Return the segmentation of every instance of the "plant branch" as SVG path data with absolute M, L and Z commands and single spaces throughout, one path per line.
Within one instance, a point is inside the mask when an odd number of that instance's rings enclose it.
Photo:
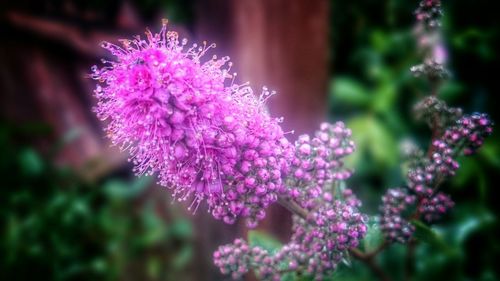
M 378 246 L 378 247 L 373 250 L 369 252 L 363 252 L 358 249 L 354 248 L 350 250 L 353 251 L 354 251 L 357 258 L 358 257 L 363 259 L 367 259 L 372 258 L 379 254 L 379 253 L 387 248 L 390 244 L 387 240 L 383 240 L 385 241 Z
M 412 239 L 408 242 L 407 247 L 407 252 L 405 260 L 404 280 L 407 281 L 413 280 L 412 279 L 414 272 L 415 252 L 417 241 Z
M 412 279 L 412 276 L 414 272 L 415 250 L 417 244 L 417 240 L 411 239 L 407 244 L 407 251 L 405 259 L 404 272 L 405 271 L 404 280 L 408 281 Z M 432 155 L 434 152 L 434 141 L 441 137 L 443 128 L 440 127 L 441 122 L 440 117 L 437 113 L 434 113 L 431 127 L 432 133 L 431 140 L 427 150 L 426 157 L 432 162 Z M 420 220 L 420 211 L 419 211 L 423 201 L 423 197 L 419 196 L 415 211 L 408 217 L 408 221 L 415 220 Z M 429 82 L 431 86 L 431 96 L 437 96 L 440 84 L 440 82 L 438 79 L 429 77 Z M 432 189 L 432 191 L 433 196 L 438 189 L 441 184 L 444 180 L 442 177 L 439 177 L 436 182 Z
M 358 249 L 354 248 L 349 250 L 352 256 L 364 263 L 368 266 L 381 281 L 390 281 L 392 280 L 375 261 L 374 258 L 376 254 L 370 255 L 365 254 L 367 253 L 363 253 Z
M 377 255 L 382 251 L 386 249 L 390 244 L 387 240 L 383 240 L 385 241 L 378 246 L 380 247 L 378 247 L 372 251 L 365 254 L 369 257 L 373 257 Z
M 278 199 L 278 203 L 287 209 L 291 212 L 299 216 L 305 220 L 307 221 L 309 214 L 309 212 L 305 209 L 301 207 L 298 203 L 292 200 L 287 198 L 279 197 Z

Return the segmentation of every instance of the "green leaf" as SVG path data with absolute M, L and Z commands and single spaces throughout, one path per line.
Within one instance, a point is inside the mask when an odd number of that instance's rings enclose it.
M 40 175 L 43 172 L 44 164 L 40 156 L 35 150 L 31 149 L 26 149 L 22 151 L 21 151 L 19 155 L 19 162 L 21 170 L 23 171 L 25 175 L 32 176 Z
M 417 220 L 414 220 L 410 222 L 415 226 L 415 232 L 414 236 L 422 241 L 427 242 L 432 242 L 438 239 L 437 235 L 430 227 L 426 225 L 422 222 Z
M 482 156 L 491 164 L 498 168 L 500 168 L 500 157 L 498 157 L 500 154 L 500 140 L 497 138 L 493 139 L 491 139 L 486 142 L 479 152 L 481 156 Z
M 391 111 L 394 106 L 395 101 L 397 96 L 397 88 L 395 84 L 389 83 L 380 83 L 380 85 L 375 89 L 374 94 L 373 109 L 378 113 L 384 113 L 388 111 Z
M 477 207 L 473 205 L 463 205 L 457 207 L 455 213 L 458 218 L 454 226 L 450 231 L 452 235 L 452 241 L 458 245 L 462 245 L 472 234 L 478 231 L 483 228 L 487 227 L 495 223 L 496 219 L 494 215 L 488 210 L 482 207 Z
M 177 237 L 186 238 L 192 237 L 193 233 L 193 227 L 190 221 L 186 219 L 182 219 L 180 218 L 173 222 L 175 223 L 170 225 L 170 230 L 173 237 Z
M 141 237 L 140 236 L 140 241 L 141 245 L 147 246 L 151 246 L 159 243 L 164 240 L 167 234 L 167 228 L 165 223 L 155 212 L 153 206 L 149 206 L 143 211 L 142 220 L 144 231 Z
M 365 154 L 371 155 L 378 164 L 389 165 L 395 165 L 398 158 L 398 150 L 396 149 L 397 145 L 396 141 L 388 128 L 380 121 L 371 115 L 370 115 L 353 118 L 347 123 L 348 127 L 352 129 L 353 134 L 352 137 L 357 146 L 358 150 L 353 156 L 346 159 L 350 167 L 358 167 Z
M 122 180 L 111 180 L 106 183 L 104 187 L 106 194 L 112 198 L 123 199 L 127 199 L 136 197 L 142 193 L 152 182 L 152 177 L 144 176 L 136 179 L 131 183 L 126 182 Z
M 464 91 L 465 91 L 464 86 L 457 82 L 453 81 L 446 81 L 441 87 L 439 93 L 440 98 L 444 100 L 451 101 L 455 100 L 461 96 Z
M 368 225 L 368 229 L 365 237 L 363 241 L 364 248 L 366 252 L 370 252 L 374 250 L 380 246 L 384 239 L 381 231 L 378 225 L 379 224 L 373 223 L 375 224 L 370 224 Z
M 367 105 L 371 102 L 371 98 L 366 89 L 357 81 L 353 79 L 345 77 L 339 77 L 331 82 L 331 88 L 330 92 L 332 97 L 336 99 L 336 101 L 340 102 L 344 102 L 350 105 L 361 106 Z
M 461 188 L 462 187 L 466 187 L 468 182 L 469 182 L 478 175 L 481 171 L 478 167 L 476 161 L 476 159 L 470 158 L 463 158 L 461 159 L 460 160 L 460 170 L 457 174 L 452 180 L 454 184 L 452 185 L 455 187 Z
M 162 264 L 160 260 L 156 257 L 149 257 L 147 261 L 147 272 L 149 277 L 153 279 L 158 279 L 159 276 L 162 268 Z
M 414 237 L 421 241 L 439 249 L 448 255 L 451 256 L 455 255 L 455 249 L 451 248 L 448 244 L 446 244 L 442 236 L 428 226 L 422 222 L 417 220 L 414 220 L 410 222 L 415 226 L 415 230 Z
M 188 244 L 189 245 L 186 245 L 176 254 L 174 259 L 172 263 L 173 267 L 177 269 L 181 269 L 185 267 L 191 260 L 193 256 L 193 249 L 192 245 Z
M 95 257 L 90 263 L 90 268 L 94 271 L 100 273 L 102 273 L 106 271 L 108 266 L 106 260 L 100 257 Z
M 280 248 L 282 247 L 282 243 L 275 238 L 270 235 L 266 233 L 254 230 L 248 232 L 248 239 L 250 246 L 258 246 L 269 251 L 271 253 L 276 251 Z

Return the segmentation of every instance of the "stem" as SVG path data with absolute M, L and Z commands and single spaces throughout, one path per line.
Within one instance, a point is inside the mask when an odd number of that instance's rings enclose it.
M 377 248 L 370 252 L 363 252 L 358 249 L 354 248 L 350 250 L 353 251 L 354 251 L 357 258 L 367 259 L 375 257 L 377 255 L 382 251 L 387 248 L 390 244 L 387 240 L 384 240 L 384 242 L 380 244 Z
M 374 250 L 372 252 L 366 253 L 367 256 L 372 257 L 373 257 L 377 255 L 382 251 L 387 248 L 390 244 L 387 240 L 383 240 L 385 241 L 378 246 L 380 247 L 378 247 Z
M 407 253 L 405 261 L 405 271 L 404 280 L 408 281 L 412 280 L 412 278 L 414 271 L 415 251 L 417 243 L 417 241 L 415 240 L 411 240 L 408 242 L 407 249 Z
M 309 213 L 306 209 L 302 208 L 299 204 L 292 200 L 288 198 L 279 197 L 278 200 L 279 204 L 286 208 L 287 209 L 291 212 L 299 216 L 305 220 L 307 221 L 309 214 Z
M 442 133 L 442 129 L 440 126 L 440 117 L 437 112 L 433 114 L 431 130 L 432 128 L 432 135 L 430 144 L 428 148 L 427 155 L 427 156 L 430 160 L 432 157 L 433 149 L 434 151 L 433 145 L 434 141 L 440 137 Z M 438 79 L 428 77 L 431 89 L 431 96 L 437 97 L 439 88 L 440 86 L 440 82 Z
M 374 258 L 376 254 L 374 255 L 368 255 L 354 248 L 354 249 L 349 250 L 352 256 L 366 264 L 374 273 L 380 280 L 385 281 L 391 281 L 391 279 L 383 270 L 377 263 L 376 265 Z
M 404 264 L 405 271 L 404 280 L 408 281 L 412 280 L 412 277 L 414 272 L 415 250 L 417 244 L 416 240 L 411 239 L 407 244 L 407 251 L 405 259 L 405 266 Z M 434 147 L 433 145 L 434 141 L 441 137 L 443 133 L 440 124 L 440 116 L 436 113 L 434 113 L 431 129 L 432 129 L 432 135 L 431 139 L 426 155 L 429 160 L 432 161 L 432 155 L 434 152 Z M 409 221 L 414 220 L 419 220 L 421 215 L 419 210 L 422 204 L 423 200 L 422 196 L 419 196 L 417 205 L 415 210 L 408 218 Z M 431 96 L 437 96 L 440 83 L 438 79 L 429 77 L 429 82 L 431 86 Z M 436 182 L 434 187 L 432 187 L 433 190 L 432 195 L 434 195 L 443 181 L 443 177 L 439 177 Z

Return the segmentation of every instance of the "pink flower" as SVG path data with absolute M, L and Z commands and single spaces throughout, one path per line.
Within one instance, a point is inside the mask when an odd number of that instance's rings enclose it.
M 205 57 L 206 52 L 216 45 L 192 45 L 188 49 L 186 40 L 179 41 L 177 33 L 168 30 L 165 23 L 160 32 L 156 34 L 146 31 L 147 39 L 123 40 L 123 47 L 108 43 L 102 44 L 116 59 L 101 68 L 93 67 L 91 77 L 99 82 L 94 92 L 97 99 L 96 114 L 102 120 L 107 122 L 106 131 L 112 143 L 129 152 L 136 175 L 157 174 L 160 184 L 173 190 L 174 197 L 181 201 L 191 198 L 194 212 L 202 201 L 206 200 L 213 216 L 228 223 L 233 223 L 238 215 L 246 216 L 252 226 L 266 215 L 262 210 L 277 199 L 277 192 L 285 190 L 282 178 L 287 174 L 289 159 L 293 149 L 283 135 L 278 119 L 271 118 L 265 109 L 264 102 L 270 94 L 266 89 L 260 97 L 254 96 L 253 90 L 246 84 L 239 85 L 231 82 L 229 58 Z

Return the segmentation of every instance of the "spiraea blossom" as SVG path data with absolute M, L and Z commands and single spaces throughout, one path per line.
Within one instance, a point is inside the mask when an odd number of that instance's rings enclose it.
M 442 15 L 441 0 L 422 0 L 419 5 L 415 13 L 417 23 L 415 27 L 415 34 L 419 51 L 423 53 L 424 57 L 423 63 L 413 66 L 411 70 L 415 76 L 425 76 L 434 80 L 438 80 L 449 76 L 449 73 L 446 67 L 447 56 L 448 56 L 444 43 L 443 37 L 441 33 L 441 17 Z
M 490 119 L 487 114 L 481 113 L 473 113 L 475 114 L 465 116 L 459 119 L 456 124 L 447 130 L 444 134 L 443 141 L 457 150 L 457 155 L 461 152 L 465 155 L 472 155 L 477 149 L 483 145 L 485 138 L 489 136 L 493 131 L 493 123 Z
M 105 62 L 105 67 L 93 67 L 91 77 L 99 82 L 95 90 L 97 101 L 95 111 L 100 119 L 107 122 L 106 132 L 112 143 L 129 152 L 136 174 L 158 174 L 158 183 L 173 190 L 173 196 L 179 200 L 192 200 L 191 209 L 196 210 L 205 199 L 213 216 L 227 223 L 233 223 L 238 216 L 246 217 L 250 227 L 265 216 L 264 208 L 277 200 L 277 196 L 285 191 L 282 179 L 287 172 L 293 149 L 284 136 L 278 119 L 270 117 L 264 106 L 265 100 L 273 94 L 266 89 L 257 98 L 248 84 L 234 84 L 234 74 L 230 74 L 231 63 L 228 57 L 219 58 L 205 54 L 216 45 L 207 44 L 187 46 L 187 40 L 179 40 L 178 34 L 168 30 L 165 22 L 159 33 L 146 32 L 146 40 L 138 37 L 132 40 L 122 40 L 122 46 L 105 42 L 101 46 L 110 51 L 115 60 Z
M 292 271 L 299 271 L 308 276 L 312 276 L 316 280 L 321 280 L 332 273 L 340 262 L 348 257 L 348 250 L 357 247 L 361 239 L 365 236 L 367 229 L 365 216 L 359 212 L 360 202 L 350 189 L 333 188 L 338 184 L 350 177 L 352 172 L 344 168 L 342 162 L 343 158 L 354 152 L 354 143 L 350 140 L 351 132 L 341 121 L 334 124 L 323 123 L 312 138 L 307 135 L 300 136 L 295 144 L 295 153 L 286 182 L 290 186 L 289 192 L 281 197 L 295 202 L 307 212 L 307 216 L 293 215 L 292 237 L 289 242 L 276 252 L 271 252 L 258 246 L 250 247 L 242 239 L 237 239 L 234 243 L 222 246 L 214 253 L 215 264 L 220 268 L 221 272 L 239 278 L 250 269 L 254 269 L 258 277 L 263 280 L 281 280 L 282 274 Z
M 289 196 L 298 202 L 303 208 L 312 209 L 316 204 L 315 199 L 324 194 L 329 194 L 331 185 L 334 181 L 345 180 L 351 176 L 352 172 L 344 167 L 342 159 L 354 152 L 355 148 L 354 142 L 350 139 L 351 135 L 351 130 L 345 126 L 343 122 L 337 122 L 334 124 L 323 123 L 312 138 L 308 135 L 303 135 L 299 136 L 295 144 L 295 154 L 291 163 L 289 176 L 287 179 L 287 186 L 289 186 Z
M 435 128 L 441 130 L 450 126 L 454 125 L 456 121 L 462 116 L 462 110 L 459 108 L 449 106 L 443 101 L 434 96 L 428 96 L 423 99 L 416 104 L 413 110 L 417 119 L 418 120 L 426 122 L 430 129 Z
M 295 216 L 294 221 L 293 233 L 291 241 L 299 246 L 300 251 L 306 258 L 303 264 L 306 272 L 319 280 L 333 272 L 341 261 L 347 257 L 348 249 L 355 248 L 359 245 L 359 241 L 365 236 L 367 229 L 365 216 L 359 212 L 358 207 L 359 200 L 350 198 L 348 201 L 344 198 L 333 199 L 327 196 L 323 196 L 324 202 L 318 203 L 318 209 L 312 212 L 308 220 Z M 352 197 L 350 189 L 348 191 L 349 196 Z
M 407 219 L 415 219 L 421 217 L 428 222 L 434 222 L 438 220 L 454 206 L 452 199 L 443 192 L 437 192 L 437 187 L 448 178 L 454 176 L 459 167 L 457 157 L 461 155 L 469 155 L 476 151 L 483 143 L 485 138 L 492 133 L 493 124 L 486 114 L 475 114 L 459 117 L 454 113 L 450 115 L 450 109 L 442 102 L 433 98 L 432 104 L 442 104 L 437 107 L 421 106 L 417 108 L 427 114 L 432 113 L 432 115 L 448 119 L 446 122 L 434 122 L 434 129 L 439 130 L 443 124 L 448 124 L 441 136 L 433 141 L 427 155 L 420 151 L 414 151 L 407 175 L 407 189 L 390 189 L 382 199 L 381 212 L 381 228 L 388 240 L 404 243 L 410 239 L 414 228 Z M 451 121 L 452 116 L 457 116 L 458 120 Z M 409 214 L 413 212 L 413 218 L 409 218 Z
M 283 275 L 297 270 L 306 276 L 314 277 L 314 280 L 322 280 L 333 273 L 339 263 L 348 257 L 347 250 L 357 247 L 360 241 L 365 235 L 367 230 L 366 219 L 358 210 L 359 202 L 353 195 L 351 190 L 347 189 L 335 200 L 331 197 L 325 196 L 318 201 L 318 210 L 314 211 L 307 220 L 294 214 L 291 240 L 277 251 L 273 252 L 258 246 L 249 246 L 243 239 L 236 239 L 233 243 L 221 246 L 214 254 L 214 262 L 220 269 L 223 274 L 229 274 L 235 279 L 239 279 L 252 268 L 260 280 L 282 280 Z
M 338 184 L 344 181 L 352 175 L 352 171 L 343 168 L 343 158 L 353 153 L 355 149 L 354 142 L 350 139 L 351 131 L 341 121 L 334 124 L 323 123 L 312 138 L 306 135 L 300 136 L 295 145 L 295 154 L 287 182 L 291 187 L 292 198 L 309 213 L 307 218 L 294 215 L 291 243 L 298 246 L 303 256 L 303 261 L 298 260 L 293 263 L 303 266 L 305 272 L 319 279 L 333 271 L 341 260 L 346 258 L 345 254 L 347 250 L 358 245 L 360 239 L 364 237 L 367 229 L 366 224 L 366 218 L 358 210 L 361 204 L 350 189 L 341 189 Z
M 417 119 L 425 121 L 433 132 L 433 137 L 426 154 L 420 149 L 413 149 L 412 156 L 407 174 L 407 189 L 401 188 L 388 190 L 382 200 L 381 213 L 381 227 L 388 241 L 405 243 L 410 240 L 414 227 L 409 220 L 418 220 L 422 218 L 428 222 L 434 222 L 439 219 L 455 205 L 452 199 L 446 194 L 439 190 L 440 185 L 450 177 L 454 176 L 459 167 L 457 157 L 461 155 L 469 155 L 475 152 L 483 143 L 485 138 L 492 133 L 492 123 L 486 114 L 462 115 L 462 109 L 450 107 L 443 101 L 438 99 L 438 87 L 441 81 L 449 75 L 445 67 L 446 57 L 441 31 L 441 19 L 442 13 L 440 0 L 422 0 L 415 13 L 417 22 L 416 31 L 417 44 L 423 55 L 424 60 L 422 64 L 412 67 L 411 71 L 417 76 L 425 76 L 431 87 L 431 94 L 418 103 L 414 108 Z
M 415 228 L 408 220 L 406 216 L 409 208 L 416 202 L 416 196 L 409 194 L 407 190 L 403 188 L 394 188 L 392 189 L 388 189 L 386 193 L 382 198 L 380 227 L 387 241 L 405 243 L 412 237 Z
M 434 187 L 446 178 L 454 175 L 459 166 L 456 157 L 462 154 L 469 155 L 476 151 L 484 143 L 484 138 L 492 133 L 492 123 L 486 114 L 475 114 L 471 115 L 466 115 L 455 121 L 455 125 L 448 127 L 444 132 L 442 137 L 433 141 L 430 158 L 421 159 L 411 166 L 408 175 L 408 185 L 411 190 L 417 194 L 423 196 L 432 196 Z
M 422 198 L 422 201 L 418 210 L 419 212 L 427 222 L 432 222 L 437 220 L 450 209 L 454 206 L 454 202 L 452 201 L 450 197 L 442 192 L 440 192 L 430 198 L 426 197 Z

